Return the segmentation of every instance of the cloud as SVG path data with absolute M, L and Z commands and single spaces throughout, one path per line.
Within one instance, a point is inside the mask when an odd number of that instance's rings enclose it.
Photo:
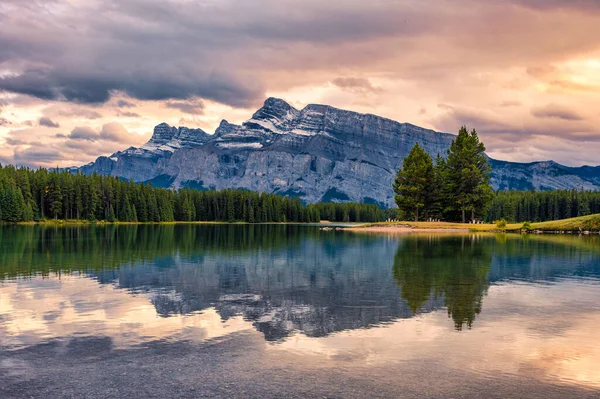
M 542 107 L 536 107 L 531 110 L 532 115 L 538 118 L 554 118 L 561 119 L 569 121 L 579 121 L 584 119 L 580 114 L 566 107 L 560 105 L 554 104 L 549 104 Z
M 139 118 L 142 116 L 138 114 L 133 112 L 126 112 L 120 111 L 119 110 L 118 115 L 121 116 L 129 118 Z
M 113 123 L 104 124 L 99 132 L 94 129 L 86 126 L 80 126 L 76 127 L 67 135 L 56 135 L 56 137 L 64 137 L 73 141 L 87 141 L 91 142 L 106 141 L 122 144 L 130 144 L 139 143 L 139 135 L 129 133 L 120 123 L 112 122 Z
M 512 0 L 512 2 L 516 4 L 538 9 L 564 9 L 568 8 L 577 10 L 584 12 L 588 10 L 595 11 L 600 10 L 600 2 L 597 0 Z
M 556 80 L 552 80 L 547 83 L 555 89 L 561 89 L 567 91 L 578 92 L 576 91 L 583 92 L 587 92 L 600 93 L 600 84 L 587 84 L 579 83 L 571 81 L 558 79 Z
M 43 126 L 53 128 L 57 128 L 61 126 L 47 117 L 41 117 L 38 122 L 40 126 Z
M 27 143 L 29 142 L 21 139 L 17 139 L 12 137 L 8 137 L 5 139 L 5 143 L 9 145 L 16 146 L 29 144 Z
M 19 165 L 39 165 L 41 162 L 46 164 L 50 164 L 53 162 L 58 162 L 62 160 L 62 155 L 60 151 L 56 149 L 50 148 L 45 148 L 31 147 L 26 149 L 20 150 L 15 150 L 13 158 L 15 163 Z
M 0 127 L 4 126 L 8 126 L 13 124 L 12 122 L 5 118 L 1 117 L 0 118 Z
M 96 111 L 88 109 L 82 108 L 73 108 L 59 111 L 59 115 L 69 117 L 81 117 L 87 119 L 93 120 L 95 119 L 99 119 L 103 117 L 103 115 Z
M 67 137 L 68 138 L 74 140 L 82 140 L 95 141 L 99 139 L 99 134 L 93 129 L 89 127 L 81 127 L 77 126 L 79 127 L 75 127 Z
M 43 3 L 14 3 L 3 19 L 3 32 L 0 36 L 0 48 L 5 49 L 0 59 L 14 72 L 0 78 L 0 89 L 53 101 L 57 100 L 85 104 L 97 104 L 107 102 L 113 93 L 118 92 L 139 100 L 183 100 L 196 97 L 236 107 L 253 107 L 263 102 L 269 74 L 268 65 L 281 70 L 290 71 L 286 64 L 305 58 L 310 51 L 306 46 L 343 44 L 350 40 L 365 41 L 393 35 L 405 36 L 426 31 L 436 23 L 424 13 L 396 6 L 365 7 L 361 1 L 350 0 L 342 6 L 311 0 L 307 0 L 301 9 L 291 15 L 288 8 L 295 3 L 285 0 L 261 0 L 253 4 L 225 0 L 221 2 L 182 2 L 178 0 L 108 0 L 104 2 L 81 3 L 64 0 L 55 0 L 55 7 L 45 7 Z M 289 45 L 299 44 L 298 53 Z M 201 24 L 197 15 L 203 15 Z M 52 12 L 59 7 L 60 13 Z
M 458 107 L 443 105 L 445 113 L 432 122 L 441 131 L 457 132 L 461 125 L 466 125 L 470 128 L 474 128 L 479 132 L 496 139 L 509 138 L 517 141 L 536 136 L 560 137 L 572 140 L 588 140 L 600 141 L 600 134 L 596 126 L 578 122 L 580 119 L 575 120 L 555 117 L 555 114 L 564 115 L 556 109 L 551 108 L 541 113 L 542 117 L 549 119 L 543 124 L 538 124 L 532 119 L 526 119 L 522 117 L 512 120 L 507 120 L 496 114 L 482 109 Z
M 136 103 L 135 105 L 134 103 L 121 99 L 117 101 L 117 106 L 121 108 L 129 108 L 136 107 Z
M 43 115 L 61 126 L 66 137 L 78 126 L 88 125 L 83 119 L 95 120 L 95 133 L 100 134 L 99 126 L 113 121 L 115 116 L 127 129 L 150 133 L 153 125 L 165 119 L 174 124 L 183 116 L 201 116 L 208 129 L 215 127 L 223 116 L 239 124 L 268 94 L 288 98 L 295 104 L 323 103 L 455 132 L 460 122 L 471 121 L 479 130 L 486 128 L 488 140 L 500 150 L 513 147 L 519 141 L 536 146 L 530 138 L 537 134 L 556 136 L 574 142 L 594 141 L 600 116 L 591 114 L 600 97 L 600 38 L 589 33 L 597 29 L 600 12 L 598 0 L 515 0 L 484 2 L 473 0 L 433 0 L 415 5 L 409 1 L 305 0 L 300 8 L 293 0 L 217 1 L 148 0 L 32 1 L 13 1 L 0 8 L 0 104 L 4 104 L 3 115 L 19 127 Z M 570 109 L 547 109 L 539 104 L 566 104 Z M 91 139 L 75 139 L 81 144 L 102 142 L 88 134 Z M 69 140 L 45 133 L 46 142 Z M 438 108 L 435 104 L 450 104 L 454 111 Z M 0 135 L 5 136 L 9 127 L 0 126 Z
M 116 122 L 104 124 L 98 129 L 87 126 L 74 127 L 70 133 L 57 133 L 49 134 L 48 129 L 37 127 L 9 131 L 4 139 L 4 145 L 0 147 L 0 155 L 16 164 L 34 167 L 39 166 L 49 167 L 79 165 L 86 163 L 101 155 L 107 155 L 131 146 L 141 146 L 147 137 L 130 132 L 123 126 Z
M 139 142 L 139 135 L 135 134 L 130 134 L 121 124 L 116 122 L 111 122 L 113 123 L 104 124 L 101 129 L 99 135 L 101 140 L 105 140 L 114 142 L 118 143 L 129 144 L 134 144 Z
M 522 105 L 522 102 L 515 100 L 504 100 L 506 101 L 502 101 L 500 104 L 501 107 L 517 107 Z
M 196 99 L 191 99 L 186 101 L 170 101 L 165 104 L 165 107 L 172 109 L 176 109 L 184 113 L 195 115 L 202 115 L 204 112 L 205 105 L 202 100 Z
M 338 77 L 332 81 L 332 84 L 344 90 L 351 91 L 374 92 L 382 90 L 373 86 L 369 79 L 364 78 L 346 77 Z

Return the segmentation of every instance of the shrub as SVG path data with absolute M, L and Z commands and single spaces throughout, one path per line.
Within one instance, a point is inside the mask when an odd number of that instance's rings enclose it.
M 588 219 L 583 222 L 581 228 L 586 231 L 600 231 L 600 216 L 595 216 L 593 217 Z
M 528 232 L 532 230 L 532 227 L 530 222 L 526 221 L 527 222 L 524 222 L 522 227 L 521 230 L 524 231 Z
M 507 224 L 507 221 L 503 219 L 502 219 L 495 222 L 497 227 L 497 228 L 501 229 L 505 229 Z

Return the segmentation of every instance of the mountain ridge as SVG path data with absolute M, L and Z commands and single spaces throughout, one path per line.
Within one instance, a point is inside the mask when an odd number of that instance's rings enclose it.
M 440 153 L 444 155 L 455 135 L 443 133 L 371 114 L 362 114 L 321 104 L 310 104 L 300 110 L 279 98 L 270 98 L 246 121 L 238 126 L 223 119 L 213 134 L 197 129 L 171 126 L 165 123 L 157 125 L 150 140 L 141 147 L 131 147 L 78 168 L 71 168 L 86 174 L 101 173 L 172 188 L 189 187 L 201 189 L 241 188 L 257 191 L 296 196 L 308 203 L 322 201 L 352 201 L 374 203 L 387 207 L 394 206 L 394 197 L 391 185 L 395 174 L 416 141 L 433 157 Z M 571 188 L 600 189 L 600 167 L 586 166 L 575 168 L 548 161 L 520 163 L 490 159 L 492 170 L 491 183 L 495 189 L 548 189 Z

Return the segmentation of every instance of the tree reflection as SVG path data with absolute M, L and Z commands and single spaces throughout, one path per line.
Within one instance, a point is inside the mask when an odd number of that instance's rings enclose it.
M 433 236 L 429 237 L 409 237 L 402 241 L 397 251 L 394 261 L 394 278 L 401 290 L 401 295 L 415 314 L 430 297 L 439 298 L 443 297 L 448 310 L 448 315 L 453 319 L 456 329 L 460 331 L 466 326 L 470 329 L 476 317 L 481 311 L 483 298 L 486 294 L 489 284 L 487 276 L 491 268 L 492 259 L 490 247 L 479 241 L 477 236 L 462 236 L 456 237 Z

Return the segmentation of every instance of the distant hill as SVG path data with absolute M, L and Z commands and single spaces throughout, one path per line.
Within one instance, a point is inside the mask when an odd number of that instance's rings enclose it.
M 235 125 L 223 120 L 213 135 L 209 134 L 200 129 L 176 128 L 163 123 L 156 126 L 152 137 L 143 147 L 126 149 L 107 157 L 100 157 L 94 162 L 72 170 L 79 170 L 86 174 L 97 173 L 113 175 L 164 187 L 190 187 L 199 189 L 244 188 L 249 190 L 294 196 L 310 203 L 321 201 L 354 201 L 394 206 L 392 181 L 404 158 L 417 141 L 433 157 L 438 153 L 444 155 L 454 136 L 372 115 L 342 110 L 330 106 L 312 104 L 299 111 L 281 99 L 269 98 L 252 117 L 241 125 Z M 567 167 L 551 161 L 528 163 L 516 163 L 490 159 L 493 170 L 492 183 L 495 189 L 537 189 L 544 190 L 562 188 L 600 189 L 600 167 Z

